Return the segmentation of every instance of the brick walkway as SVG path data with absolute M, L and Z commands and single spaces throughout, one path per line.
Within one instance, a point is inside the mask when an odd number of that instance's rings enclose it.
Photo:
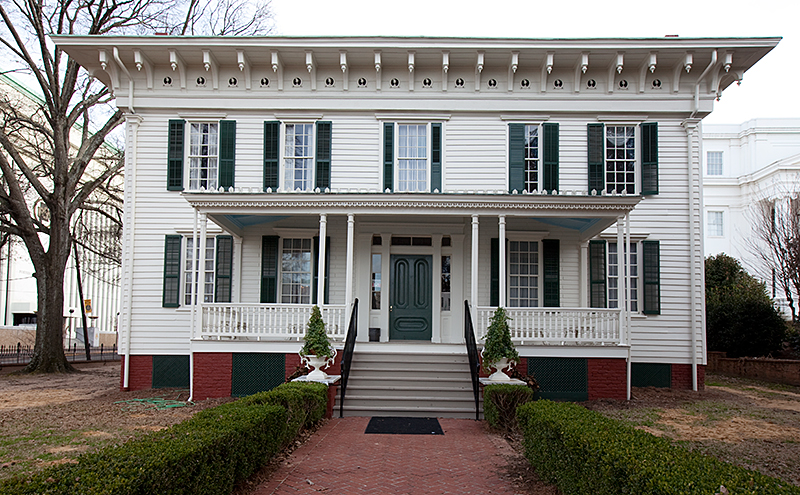
M 330 420 L 273 473 L 269 480 L 252 491 L 253 495 L 304 494 L 429 494 L 444 495 L 491 494 L 514 495 L 515 491 L 505 477 L 501 476 L 509 456 L 517 455 L 503 438 L 486 432 L 485 423 L 462 419 L 439 419 L 444 435 L 396 435 L 364 434 L 369 418 L 336 418 Z

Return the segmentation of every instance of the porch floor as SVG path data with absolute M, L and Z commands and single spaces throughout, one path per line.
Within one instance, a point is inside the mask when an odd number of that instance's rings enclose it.
M 271 478 L 252 491 L 253 495 L 282 494 L 354 493 L 365 494 L 442 494 L 447 493 L 512 495 L 518 492 L 504 473 L 506 469 L 520 454 L 516 453 L 502 437 L 489 431 L 484 422 L 462 419 L 438 419 L 445 435 L 398 435 L 364 434 L 370 418 L 366 417 L 333 418 L 313 435 L 272 473 Z

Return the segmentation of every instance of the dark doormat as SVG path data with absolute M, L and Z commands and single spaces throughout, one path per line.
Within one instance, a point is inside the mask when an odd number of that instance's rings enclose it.
M 372 417 L 366 429 L 365 434 L 402 434 L 425 435 L 444 435 L 437 418 L 397 417 Z

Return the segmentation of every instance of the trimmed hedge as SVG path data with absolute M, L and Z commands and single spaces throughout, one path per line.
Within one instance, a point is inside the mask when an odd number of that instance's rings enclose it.
M 528 386 L 507 384 L 491 384 L 484 387 L 483 392 L 484 416 L 489 425 L 496 429 L 511 431 L 517 428 L 516 410 L 519 406 L 532 400 L 534 393 Z
M 236 483 L 247 478 L 259 469 L 305 426 L 312 424 L 324 415 L 327 398 L 327 388 L 324 384 L 311 383 L 307 384 L 284 384 L 272 390 L 199 412 L 184 422 L 123 444 L 80 456 L 77 464 L 66 464 L 47 469 L 28 479 L 14 479 L 0 482 L 0 493 L 11 495 L 36 494 L 55 494 L 118 495 L 187 494 L 214 495 L 231 493 Z
M 525 455 L 543 479 L 556 484 L 563 493 L 602 495 L 634 494 L 639 495 L 716 494 L 723 485 L 731 494 L 800 494 L 800 488 L 770 477 L 677 446 L 666 439 L 660 438 L 572 403 L 561 403 L 542 400 L 525 404 L 518 409 L 517 415 L 524 439 Z

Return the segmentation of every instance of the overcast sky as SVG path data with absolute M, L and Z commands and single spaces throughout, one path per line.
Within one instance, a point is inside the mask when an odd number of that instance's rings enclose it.
M 741 123 L 752 118 L 781 117 L 800 117 L 800 96 L 791 88 L 800 77 L 800 0 L 716 0 L 671 0 L 660 2 L 589 0 L 512 1 L 494 0 L 479 2 L 475 0 L 405 0 L 392 2 L 377 0 L 272 0 L 278 34 L 291 36 L 434 36 L 540 38 L 629 37 L 659 37 L 676 34 L 685 37 L 784 37 L 778 46 L 746 73 L 741 86 L 730 85 L 705 123 Z

